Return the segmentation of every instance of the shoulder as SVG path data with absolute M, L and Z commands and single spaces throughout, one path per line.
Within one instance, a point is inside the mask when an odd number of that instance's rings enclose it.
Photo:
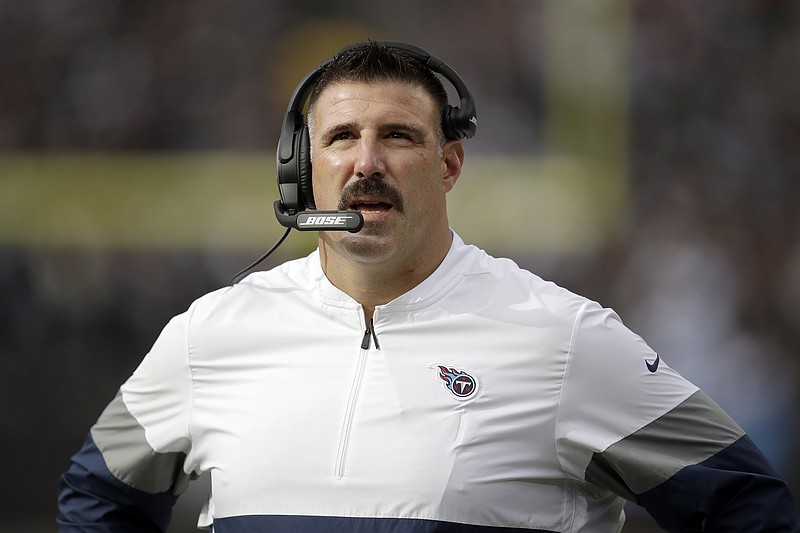
M 475 295 L 475 303 L 483 302 L 487 306 L 548 313 L 572 324 L 584 306 L 600 306 L 594 302 L 532 272 L 521 267 L 512 259 L 495 257 L 472 245 L 463 245 L 463 258 L 460 262 L 463 276 L 462 285 L 465 290 Z
M 268 270 L 252 273 L 236 284 L 220 288 L 201 296 L 192 303 L 187 312 L 192 322 L 202 322 L 211 319 L 218 320 L 226 314 L 235 314 L 242 310 L 280 305 L 290 295 L 296 298 L 299 293 L 311 293 L 317 284 L 313 260 L 315 253 L 309 256 L 288 261 Z

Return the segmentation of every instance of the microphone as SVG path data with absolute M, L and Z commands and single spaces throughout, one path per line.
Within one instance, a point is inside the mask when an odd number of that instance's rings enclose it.
M 315 210 L 299 212 L 291 214 L 286 212 L 283 204 L 279 199 L 273 203 L 277 221 L 286 228 L 292 228 L 302 231 L 348 231 L 354 233 L 361 230 L 364 223 L 363 216 L 358 211 L 321 211 Z
M 355 233 L 362 229 L 364 222 L 362 214 L 356 211 L 319 211 L 315 210 L 289 214 L 280 200 L 276 200 L 273 205 L 278 222 L 287 229 L 281 238 L 275 243 L 273 247 L 250 265 L 242 270 L 231 279 L 229 285 L 234 286 L 248 273 L 271 255 L 287 237 L 291 229 L 296 229 L 300 231 L 339 231 L 344 230 Z

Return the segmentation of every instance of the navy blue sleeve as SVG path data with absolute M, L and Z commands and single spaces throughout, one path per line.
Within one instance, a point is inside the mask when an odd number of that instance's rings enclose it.
M 686 466 L 665 482 L 639 496 L 636 502 L 649 512 L 661 527 L 670 532 L 745 532 L 800 533 L 800 514 L 786 483 L 779 478 L 761 452 L 747 436 L 743 437 L 711 457 L 695 465 Z
M 130 487 L 115 477 L 108 469 L 101 453 L 95 444 L 90 434 L 79 452 L 73 456 L 70 468 L 62 475 L 58 501 L 58 524 L 60 533 L 125 531 L 131 533 L 160 532 L 166 531 L 172 514 L 172 508 L 176 499 L 172 491 L 152 494 Z

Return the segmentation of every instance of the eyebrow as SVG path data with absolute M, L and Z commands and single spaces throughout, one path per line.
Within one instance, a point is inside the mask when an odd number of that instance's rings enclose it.
M 383 126 L 382 129 L 386 131 L 399 131 L 404 132 L 421 139 L 425 139 L 425 131 L 418 127 L 405 123 L 390 123 Z
M 322 132 L 321 139 L 328 139 L 340 133 L 348 131 L 355 129 L 356 126 L 354 122 L 348 122 L 344 123 L 337 124 Z
M 421 139 L 425 139 L 425 131 L 421 128 L 407 123 L 394 122 L 390 123 L 384 124 L 379 128 L 383 131 L 398 131 L 410 134 L 410 135 Z M 335 136 L 340 133 L 354 130 L 359 128 L 355 122 L 344 122 L 333 126 L 323 132 L 322 133 L 321 139 L 328 139 Z

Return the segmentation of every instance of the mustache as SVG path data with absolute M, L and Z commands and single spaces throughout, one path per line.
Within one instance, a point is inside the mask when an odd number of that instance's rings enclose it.
M 349 209 L 355 197 L 363 195 L 366 196 L 379 196 L 385 198 L 390 201 L 394 209 L 402 213 L 404 210 L 403 201 L 398 190 L 392 186 L 379 179 L 369 178 L 359 180 L 344 188 L 338 206 L 338 210 L 344 211 Z

